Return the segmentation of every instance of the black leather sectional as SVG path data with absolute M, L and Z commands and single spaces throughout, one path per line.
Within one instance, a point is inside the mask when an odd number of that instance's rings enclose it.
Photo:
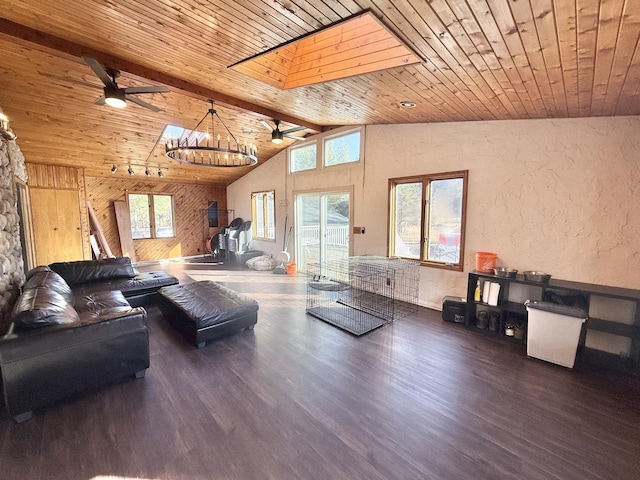
M 149 349 L 146 311 L 141 305 L 153 299 L 160 287 L 178 284 L 177 278 L 162 272 L 135 274 L 128 257 L 102 260 L 58 263 L 35 268 L 27 274 L 27 280 L 12 312 L 12 325 L 9 333 L 0 339 L 0 364 L 5 402 L 10 415 L 18 422 L 30 419 L 33 411 L 74 393 L 128 376 L 142 377 L 149 366 Z

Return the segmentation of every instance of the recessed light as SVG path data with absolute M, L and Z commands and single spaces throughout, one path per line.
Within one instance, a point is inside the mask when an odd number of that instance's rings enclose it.
M 111 173 L 114 174 L 117 172 L 118 168 L 114 163 L 111 168 Z
M 416 103 L 411 101 L 401 101 L 399 105 L 405 108 L 412 108 L 416 107 Z

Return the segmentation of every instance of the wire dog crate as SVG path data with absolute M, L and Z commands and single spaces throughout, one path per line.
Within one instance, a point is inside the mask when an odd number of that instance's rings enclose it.
M 419 262 L 376 256 L 356 256 L 319 263 L 309 263 L 307 270 L 307 313 L 324 321 L 358 336 L 417 311 L 418 307 L 419 273 Z

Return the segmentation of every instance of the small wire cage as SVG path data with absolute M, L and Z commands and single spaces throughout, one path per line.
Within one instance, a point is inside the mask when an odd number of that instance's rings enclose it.
M 376 256 L 356 256 L 319 263 L 309 263 L 307 270 L 307 313 L 358 336 L 417 311 L 418 307 L 419 275 L 419 263 L 414 261 Z

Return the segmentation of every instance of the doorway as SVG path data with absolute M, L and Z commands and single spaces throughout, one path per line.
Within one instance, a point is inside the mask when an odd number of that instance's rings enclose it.
M 323 262 L 348 257 L 351 251 L 350 230 L 351 207 L 350 203 L 351 193 L 347 191 L 337 191 L 333 192 L 323 192 L 303 193 L 295 195 L 296 260 L 299 270 L 306 271 L 308 262 Z
M 56 262 L 79 260 L 84 258 L 78 190 L 70 190 L 46 188 L 29 188 L 32 211 L 34 238 L 38 239 L 35 245 L 36 263 L 41 266 Z

